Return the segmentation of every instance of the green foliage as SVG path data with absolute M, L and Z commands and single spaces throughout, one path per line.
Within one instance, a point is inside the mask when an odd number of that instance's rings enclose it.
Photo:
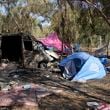
M 72 5 L 71 0 L 56 0 L 60 2 L 49 2 L 49 0 L 4 0 L 0 0 L 0 3 L 2 7 L 4 7 L 6 14 L 0 13 L 0 33 L 11 32 L 9 33 L 22 32 L 30 33 L 36 36 L 40 37 L 50 33 L 50 32 L 55 31 L 59 33 L 60 37 L 64 42 L 75 43 L 79 43 L 85 46 L 95 47 L 96 46 L 100 45 L 101 41 L 103 45 L 103 43 L 107 43 L 110 39 L 109 34 L 110 36 L 110 27 L 107 23 L 105 19 L 101 15 L 102 12 L 103 13 L 107 16 L 107 21 L 109 19 L 110 9 L 109 11 L 110 5 L 109 7 L 110 1 L 108 0 L 100 0 L 103 4 L 103 8 L 101 13 L 94 9 L 87 9 L 89 10 L 81 9 L 80 7 L 77 9 Z M 39 22 L 35 16 L 43 16 L 46 20 L 51 21 L 51 26 L 49 27 L 42 27 L 42 23 L 40 21 Z M 94 1 L 92 0 L 88 0 L 92 2 Z
M 11 32 L 9 33 L 24 32 L 33 34 L 33 32 L 36 36 L 36 32 L 38 32 L 38 30 L 42 32 L 42 30 L 40 30 L 42 27 L 40 23 L 35 16 L 37 15 L 38 16 L 40 15 L 45 17 L 49 17 L 49 12 L 51 8 L 52 10 L 53 5 L 51 5 L 48 1 L 44 0 L 36 0 L 38 1 L 34 0 L 10 0 L 12 1 L 7 0 L 4 2 L 5 1 L 0 1 L 2 8 L 3 6 L 5 10 L 5 14 L 0 13 L 0 23 L 1 21 L 0 26 L 0 32 L 2 33 Z M 37 31 L 36 30 L 37 28 Z
M 104 14 L 103 15 L 104 12 L 104 11 L 100 13 L 99 12 L 98 10 L 94 9 L 80 9 L 80 7 L 76 9 L 73 5 L 72 5 L 70 0 L 65 0 L 69 2 L 70 7 L 67 8 L 67 13 L 71 13 L 72 16 L 69 16 L 68 19 L 66 17 L 65 20 L 66 23 L 66 18 L 67 20 L 68 22 L 65 29 L 65 34 L 63 35 L 67 35 L 62 37 L 67 40 L 69 38 L 70 43 L 73 42 L 77 42 L 85 46 L 94 47 L 100 45 L 100 43 L 99 39 L 101 39 L 101 43 L 103 44 L 104 43 L 108 43 L 108 42 L 110 38 L 108 37 L 110 34 L 110 27 L 108 23 L 109 22 L 106 18 L 106 21 L 103 16 Z M 71 12 L 69 11 L 71 8 Z M 106 9 L 106 7 L 103 8 Z M 71 21 L 72 18 L 72 23 Z M 72 29 L 72 34 L 71 32 Z M 102 16 L 101 14 L 102 14 L 103 14 Z

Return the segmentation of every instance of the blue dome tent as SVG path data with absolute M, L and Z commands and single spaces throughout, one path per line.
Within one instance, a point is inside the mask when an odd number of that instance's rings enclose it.
M 82 82 L 92 79 L 99 79 L 103 78 L 106 74 L 106 72 L 103 65 L 99 59 L 100 58 L 97 58 L 85 52 L 75 52 L 77 53 L 72 53 L 74 54 L 70 55 L 62 60 L 59 64 L 59 66 L 61 70 L 62 74 L 64 78 L 69 79 L 73 81 L 77 81 Z

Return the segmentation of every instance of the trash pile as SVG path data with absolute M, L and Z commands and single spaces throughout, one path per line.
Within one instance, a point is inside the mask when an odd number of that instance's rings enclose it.
M 80 52 L 79 46 L 77 44 L 77 49 L 75 48 L 76 52 L 72 53 L 71 54 L 71 49 L 67 44 L 63 44 L 64 48 L 64 50 L 62 50 L 62 43 L 56 33 L 52 33 L 44 39 L 39 40 L 41 41 L 31 39 L 31 37 L 27 35 L 19 33 L 20 34 L 3 35 L 1 39 L 1 43 L 0 58 L 0 73 L 4 73 L 0 75 L 1 80 L 0 85 L 0 107 L 21 106 L 33 107 L 38 108 L 38 104 L 40 99 L 43 97 L 45 97 L 54 93 L 61 93 L 62 95 L 62 89 L 57 89 L 56 85 L 60 85 L 60 81 L 64 81 L 63 83 L 59 88 L 62 86 L 68 87 L 63 84 L 69 82 L 69 85 L 71 80 L 72 82 L 78 82 L 84 83 L 89 80 L 97 79 L 101 79 L 105 77 L 108 70 L 109 71 L 110 70 L 108 66 L 106 66 L 108 63 L 108 59 L 104 56 L 94 56 L 89 54 L 85 52 Z M 87 102 L 88 110 L 108 110 L 110 109 L 110 105 L 103 102 Z M 39 79 L 40 84 L 44 79 L 44 83 L 49 83 L 49 87 L 51 84 L 53 88 L 51 89 L 41 85 L 36 81 L 34 80 L 38 80 Z M 66 54 L 66 56 L 62 59 L 60 59 L 60 58 L 62 54 Z M 55 84 L 55 89 L 54 90 L 53 84 L 54 83 L 50 84 L 52 79 Z M 23 76 L 27 78 L 32 77 L 28 80 L 23 79 L 22 80 Z M 71 91 L 74 93 L 79 93 L 76 91 Z M 54 72 L 58 72 L 58 74 L 54 74 Z M 36 79 L 37 75 L 40 76 Z M 67 81 L 64 79 L 70 80 L 70 81 Z M 33 83 L 34 81 L 37 82 L 38 83 Z M 71 86 L 75 84 L 71 83 Z M 28 72 L 28 68 L 29 70 L 31 72 Z M 45 72 L 44 72 L 46 69 L 47 73 Z M 44 71 L 40 71 L 43 69 Z M 41 72 L 43 73 L 41 76 Z M 4 79 L 1 77 L 5 77 Z
M 56 33 L 52 33 L 45 39 L 40 40 L 42 41 L 33 41 L 28 35 L 20 34 L 3 35 L 2 37 L 1 46 L 1 50 L 2 54 L 1 55 L 1 64 L 0 69 L 4 69 L 6 68 L 8 63 L 13 62 L 17 62 L 17 63 L 22 65 L 23 69 L 25 67 L 46 69 L 54 70 L 54 68 L 60 68 L 62 76 L 66 79 L 73 81 L 84 82 L 88 81 L 86 80 L 96 79 L 100 79 L 106 76 L 106 72 L 110 70 L 109 69 L 107 66 L 105 69 L 106 62 L 107 64 L 107 59 L 103 57 L 100 57 L 98 58 L 85 52 L 75 52 L 70 55 L 69 55 L 66 57 L 62 60 L 60 58 L 60 54 L 57 52 L 59 51 L 63 53 L 67 53 L 66 52 L 69 54 L 69 51 L 72 48 L 68 49 L 70 48 L 65 44 L 64 45 L 64 49 L 68 50 L 68 52 L 67 52 L 61 51 L 62 43 Z M 53 50 L 52 47 L 55 48 L 57 48 L 58 51 Z M 13 43 L 13 47 L 9 45 Z
M 110 104 L 108 104 L 104 102 L 87 102 L 88 110 L 110 110 Z

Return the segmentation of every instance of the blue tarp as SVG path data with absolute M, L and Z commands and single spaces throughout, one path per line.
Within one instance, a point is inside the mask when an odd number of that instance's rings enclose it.
M 105 75 L 106 77 L 106 72 L 104 67 L 100 60 L 98 59 L 100 58 L 97 58 L 85 52 L 75 52 L 77 53 L 72 53 L 74 54 L 70 55 L 62 60 L 59 64 L 59 66 L 61 69 L 63 75 L 66 79 L 70 79 L 76 81 L 84 81 L 92 79 L 100 79 L 104 77 Z

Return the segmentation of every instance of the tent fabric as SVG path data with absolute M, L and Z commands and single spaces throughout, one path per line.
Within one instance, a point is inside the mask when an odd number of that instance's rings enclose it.
M 62 51 L 62 41 L 60 40 L 58 35 L 56 35 L 58 34 L 54 32 L 54 33 L 49 34 L 47 37 L 40 40 L 44 45 L 48 47 L 52 47 L 58 50 L 58 51 L 65 52 L 63 53 L 68 53 L 68 51 L 70 47 L 65 44 L 63 44 L 63 49 L 65 50 Z
M 1 54 L 2 52 L 1 57 L 1 59 L 8 59 L 10 61 L 23 62 L 24 58 L 23 51 L 26 50 L 32 51 L 33 49 L 32 43 L 31 36 L 26 34 L 21 33 L 17 33 L 13 34 L 14 33 L 8 34 L 9 33 L 1 35 Z
M 76 52 L 71 55 L 67 56 L 67 58 L 66 58 L 61 61 L 59 65 L 61 66 L 65 66 L 68 61 L 72 61 L 71 60 L 76 58 L 81 59 L 82 63 L 87 60 L 90 56 L 88 53 L 82 52 Z
M 1 47 L 2 55 L 2 59 L 8 59 L 10 61 L 19 61 L 19 58 L 21 61 L 22 57 L 22 52 L 23 54 L 22 49 L 22 39 L 20 35 L 4 35 L 1 40 Z
M 88 54 L 89 53 L 81 52 L 77 52 L 73 54 L 64 59 L 59 63 L 59 67 L 62 68 L 63 72 L 62 70 L 63 76 L 67 79 L 71 79 L 73 81 L 77 81 L 82 82 L 92 79 L 99 79 L 103 78 L 106 74 L 106 72 L 103 65 L 99 59 L 93 56 Z M 80 61 L 79 64 L 78 63 L 78 60 L 74 60 L 76 59 L 80 59 L 81 63 Z M 78 68 L 79 70 L 76 69 Z M 71 61 L 71 65 L 70 63 Z
M 73 79 L 73 80 L 77 80 L 82 81 L 93 79 L 99 79 L 103 78 L 106 74 L 104 67 L 101 63 L 99 59 L 92 56 L 86 61 L 86 62 L 79 72 L 77 74 Z
M 75 65 L 73 61 L 69 61 L 68 63 L 67 61 L 66 67 L 65 65 L 63 77 L 66 79 L 67 79 L 71 80 L 71 76 L 72 77 L 76 74 L 76 70 Z

